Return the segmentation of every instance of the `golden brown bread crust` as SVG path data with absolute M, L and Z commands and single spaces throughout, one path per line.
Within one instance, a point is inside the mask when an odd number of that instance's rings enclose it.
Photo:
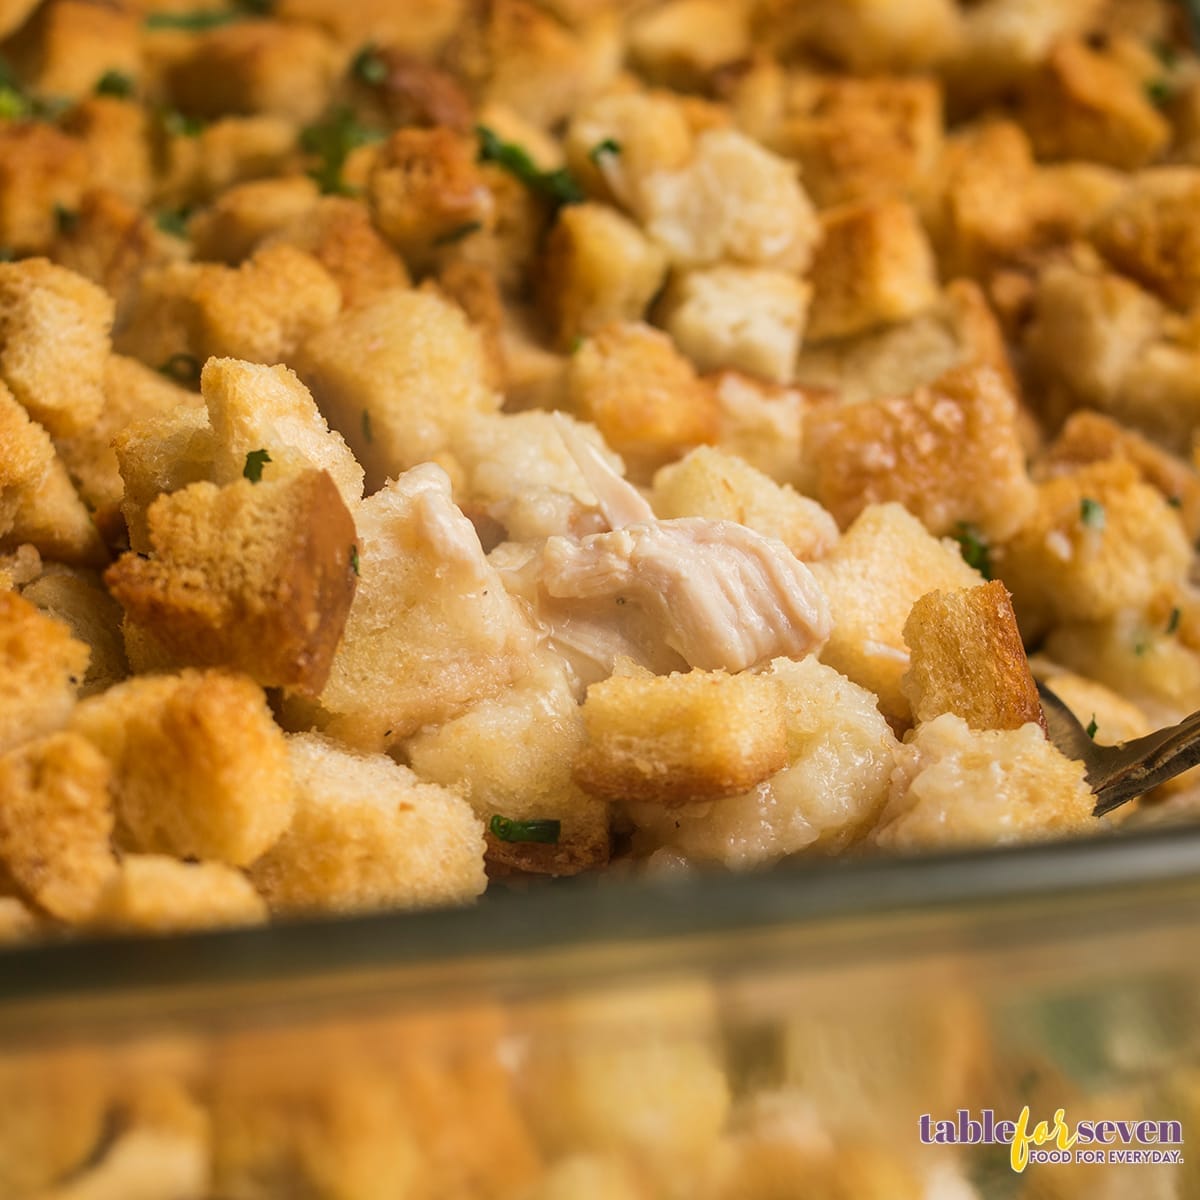
M 145 628 L 180 665 L 228 667 L 243 671 L 266 686 L 296 687 L 315 695 L 323 688 L 353 599 L 357 577 L 353 563 L 356 534 L 353 520 L 328 472 L 306 471 L 278 481 L 239 482 L 220 489 L 201 483 L 155 501 L 148 513 L 152 557 L 127 553 L 106 573 L 105 581 L 132 621 Z

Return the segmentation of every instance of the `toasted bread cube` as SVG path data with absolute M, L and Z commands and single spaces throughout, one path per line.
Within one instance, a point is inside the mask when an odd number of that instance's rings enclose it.
M 388 907 L 413 907 L 466 902 L 485 889 L 483 828 L 462 796 L 435 784 L 421 782 L 411 771 L 383 754 L 357 754 L 315 734 L 289 737 L 288 749 L 297 788 L 296 813 L 285 835 L 252 867 L 251 878 L 274 912 L 349 911 Z
M 844 527 L 869 505 L 896 501 L 909 508 L 935 536 L 951 534 L 964 523 L 978 525 L 990 538 L 1010 537 L 1027 518 L 1035 501 L 1018 429 L 1016 401 L 998 374 L 989 367 L 962 367 L 902 399 L 865 401 L 857 404 L 816 406 L 805 415 L 803 455 L 812 479 L 814 494 Z
M 736 455 L 778 483 L 795 484 L 800 477 L 800 450 L 803 412 L 816 400 L 813 393 L 800 388 L 772 385 L 758 378 L 727 370 L 716 373 L 711 379 L 718 411 L 719 430 L 716 444 L 726 453 Z
M 40 95 L 77 99 L 88 95 L 106 71 L 115 70 L 136 77 L 141 74 L 140 22 L 137 12 L 117 6 L 98 5 L 81 0 L 55 0 L 44 5 L 14 43 L 15 56 L 25 68 L 25 83 Z
M 812 286 L 790 274 L 773 270 L 724 265 L 677 274 L 659 308 L 661 323 L 700 370 L 735 369 L 781 384 L 791 380 L 809 309 Z
M 1109 55 L 1092 49 L 1082 41 L 1071 39 L 1059 43 L 1026 85 L 1020 107 L 1021 119 L 1039 159 L 1079 159 L 1102 163 L 1125 170 L 1135 170 L 1158 158 L 1170 140 L 1171 126 L 1147 96 L 1144 82 Z
M 440 239 L 450 239 L 469 226 L 490 227 L 494 214 L 492 196 L 476 163 L 476 146 L 456 131 L 445 128 L 425 129 L 398 129 L 383 146 L 370 173 L 369 202 L 376 225 L 409 263 L 427 264 L 434 260 Z
M 712 129 L 697 136 L 693 157 L 681 170 L 657 170 L 643 181 L 637 212 L 649 236 L 661 244 L 677 267 L 707 266 L 723 260 L 754 266 L 768 266 L 802 272 L 809 264 L 819 231 L 812 205 L 796 177 L 795 167 L 734 130 Z
M 735 521 L 770 537 L 778 538 L 801 560 L 819 559 L 829 553 L 838 540 L 838 529 L 831 515 L 816 502 L 797 493 L 789 484 L 779 485 L 739 457 L 714 448 L 698 447 L 677 462 L 661 469 L 654 477 L 651 499 L 656 515 L 663 519 L 697 516 L 715 520 Z
M 1086 782 L 1084 764 L 1065 757 L 1033 722 L 1016 729 L 972 730 L 962 718 L 949 712 L 919 726 L 911 742 L 897 750 L 897 764 L 886 809 L 874 834 L 875 843 L 889 850 L 914 851 L 956 846 L 1010 844 L 1099 831 L 1101 824 L 1091 815 L 1096 800 Z
M 741 5 L 729 5 L 720 0 L 671 0 L 651 11 L 635 16 L 629 28 L 629 50 L 634 63 L 641 72 L 661 85 L 686 90 L 698 89 L 706 84 L 710 73 L 724 64 L 746 58 L 751 48 L 749 11 Z
M 103 371 L 110 348 L 109 336 L 113 318 L 113 302 L 99 288 L 81 277 L 39 258 L 12 263 L 0 263 L 0 376 L 26 410 L 54 436 L 76 434 L 98 419 L 103 408 Z
M 641 801 L 675 805 L 736 795 L 757 785 L 783 767 L 788 759 L 785 714 L 779 687 L 764 676 L 701 671 L 660 676 L 615 676 L 589 687 L 582 712 L 588 740 L 575 757 L 574 778 L 587 793 L 612 801 Z
M 1153 732 L 1153 724 L 1142 709 L 1102 683 L 1068 671 L 1047 662 L 1039 662 L 1036 675 L 1068 708 L 1085 729 L 1094 721 L 1095 727 L 1093 738 L 1097 745 L 1112 746 Z
M 324 685 L 354 596 L 355 526 L 328 472 L 305 470 L 274 480 L 239 480 L 222 488 L 202 482 L 156 500 L 147 512 L 151 557 L 127 553 L 105 574 L 105 582 L 132 622 L 147 631 L 178 665 L 230 667 L 242 671 L 264 685 L 294 687 L 316 695 Z
M 175 354 L 189 354 L 202 362 L 211 357 L 240 358 L 251 362 L 276 363 L 293 359 L 300 344 L 336 319 L 341 306 L 340 288 L 326 270 L 310 255 L 287 244 L 264 247 L 235 270 L 216 264 L 180 264 L 146 274 L 136 306 L 119 340 L 119 349 L 159 368 Z
M 117 865 L 110 842 L 114 819 L 109 789 L 111 773 L 109 763 L 86 739 L 65 731 L 29 742 L 0 756 L 0 863 L 24 894 L 49 915 L 76 924 L 90 917 L 105 886 L 116 873 Z
M 146 513 L 160 494 L 174 492 L 196 482 L 211 481 L 216 446 L 206 409 L 200 404 L 178 406 L 159 417 L 148 417 L 132 424 L 114 438 L 114 447 L 124 488 L 122 507 L 132 550 L 147 553 L 151 547 Z
M 813 341 L 850 336 L 880 325 L 904 320 L 932 307 L 937 299 L 937 283 L 932 251 L 913 209 L 902 200 L 884 199 L 835 208 L 821 215 L 821 233 L 812 264 L 813 295 L 806 336 Z
M 82 702 L 73 713 L 71 729 L 92 741 L 112 765 L 118 840 L 123 847 L 148 852 L 217 860 L 241 867 L 254 861 L 276 841 L 292 817 L 294 792 L 284 736 L 272 718 L 262 690 L 248 678 L 218 671 L 136 677 Z
M 213 480 L 221 485 L 242 479 L 248 454 L 266 449 L 271 459 L 263 466 L 262 479 L 274 479 L 290 471 L 310 469 L 327 471 L 349 510 L 363 498 L 363 472 L 339 433 L 330 430 L 309 392 L 292 371 L 284 366 L 268 366 L 215 357 L 204 364 L 201 387 L 214 437 Z
M 404 262 L 374 227 L 365 203 L 345 197 L 326 196 L 285 223 L 265 239 L 265 244 L 288 243 L 312 255 L 336 281 L 341 291 L 343 308 L 350 309 L 368 304 L 387 291 L 407 286 L 410 281 Z
M 486 365 L 481 338 L 455 304 L 429 292 L 390 290 L 368 305 L 348 313 L 312 337 L 303 346 L 296 366 L 328 420 L 345 438 L 366 471 L 368 491 L 375 491 L 385 480 L 418 463 L 427 461 L 450 445 L 456 428 L 476 414 L 497 411 L 501 398 L 486 386 Z
M 1094 230 L 1094 242 L 1103 254 L 1121 271 L 1162 295 L 1170 304 L 1189 309 L 1200 302 L 1200 237 L 1195 228 L 1194 216 L 1200 201 L 1200 167 L 1169 167 L 1138 172 L 1132 184 L 1107 211 Z
M 944 139 L 941 94 L 937 82 L 927 78 L 829 76 L 822 79 L 812 93 L 812 106 L 784 119 L 767 139 L 773 149 L 799 161 L 805 188 L 821 207 L 886 196 L 910 194 L 934 167 Z
M 98 574 L 88 569 L 71 568 L 55 565 L 21 588 L 21 596 L 45 614 L 66 626 L 74 638 L 90 651 L 85 672 L 73 672 L 79 680 L 79 696 L 89 696 L 123 680 L 129 673 L 122 633 L 122 609 L 105 588 Z
M 1100 621 L 1126 609 L 1144 611 L 1158 591 L 1180 585 L 1187 575 L 1192 550 L 1178 516 L 1158 490 L 1141 481 L 1135 465 L 1122 460 L 1087 465 L 1070 475 L 1051 479 L 1038 485 L 1035 510 L 1013 538 L 997 550 L 994 561 L 997 572 L 1011 590 L 1026 634 L 1034 632 L 1042 622 Z
M 427 280 L 423 287 L 436 288 L 459 307 L 478 331 L 482 341 L 487 364 L 487 384 L 506 392 L 509 384 L 509 357 L 506 345 L 506 335 L 509 318 L 495 271 L 485 265 L 474 263 L 460 257 L 452 257 L 440 267 L 436 281 Z M 516 398 L 505 395 L 515 410 L 522 407 Z
M 582 204 L 563 207 L 549 236 L 539 282 L 541 305 L 559 348 L 568 349 L 578 337 L 594 333 L 609 322 L 641 320 L 666 277 L 666 254 L 632 222 L 609 207 L 598 204 Z
M 646 475 L 692 446 L 717 439 L 717 413 L 711 390 L 696 374 L 690 363 L 676 350 L 669 337 L 643 324 L 609 324 L 572 354 L 568 372 L 568 392 L 575 411 L 583 419 L 594 423 L 612 448 L 626 461 L 633 475 Z
M 11 33 L 19 28 L 38 5 L 38 0 L 0 0 L 0 37 L 6 37 Z
M 57 208 L 75 212 L 87 182 L 88 156 L 84 146 L 49 123 L 4 121 L 0 126 L 0 244 L 14 254 L 45 253 L 54 240 L 58 225 Z
M 32 420 L 0 379 L 0 546 L 7 549 L 29 543 L 48 556 L 66 562 L 97 565 L 107 561 L 106 551 L 95 526 L 74 487 L 46 431 Z
M 0 754 L 29 740 L 62 728 L 67 722 L 89 662 L 89 646 L 75 639 L 69 626 L 41 612 L 33 603 L 13 592 L 0 592 Z
M 237 21 L 201 33 L 190 40 L 189 52 L 167 69 L 165 83 L 175 103 L 185 111 L 200 117 L 267 114 L 289 119 L 301 124 L 315 119 L 326 107 L 339 66 L 339 56 L 327 37 L 310 26 L 269 21 Z
M 6 946 L 31 940 L 39 934 L 41 922 L 35 913 L 16 897 L 4 896 L 0 898 L 0 946 Z M 4 9 L 0 3 L 0 13 Z
M 795 852 L 834 853 L 859 840 L 872 825 L 885 800 L 897 742 L 878 709 L 875 696 L 811 657 L 798 661 L 776 659 L 763 681 L 775 683 L 782 691 L 788 755 L 784 768 L 745 794 L 699 805 L 666 808 L 649 804 L 638 805 L 631 814 L 637 829 L 634 848 L 671 850 L 694 862 L 721 863 L 738 869 L 771 862 Z
M 166 933 L 223 926 L 246 926 L 264 923 L 268 916 L 266 904 L 242 872 L 221 862 L 184 862 L 159 854 L 127 854 L 122 858 L 119 869 L 103 893 L 94 916 L 94 925 L 107 930 L 147 933 Z
M 350 744 L 373 750 L 409 736 L 424 725 L 446 721 L 477 701 L 497 693 L 525 671 L 534 633 L 484 555 L 474 528 L 451 501 L 449 477 L 439 467 L 427 463 L 408 472 L 363 502 L 356 515 L 360 577 L 356 597 L 320 703 L 333 718 L 327 730 Z
M 219 194 L 213 202 L 188 220 L 187 231 L 197 260 L 221 262 L 233 266 L 247 258 L 267 236 L 303 218 L 313 210 L 320 200 L 320 192 L 315 182 L 307 176 L 293 175 L 280 178 L 259 179 L 236 184 Z
M 18 590 L 37 579 L 42 573 L 44 568 L 40 553 L 32 545 L 22 544 L 9 553 L 0 555 L 0 590 L 7 591 Z
M 89 161 L 88 181 L 90 190 L 104 189 L 139 207 L 145 205 L 152 188 L 153 168 L 149 120 L 146 110 L 134 100 L 93 94 L 71 110 L 64 121 L 64 129 L 84 143 Z
M 902 629 L 914 602 L 930 591 L 971 587 L 981 582 L 980 576 L 962 560 L 957 544 L 932 537 L 916 518 L 894 503 L 867 506 L 849 527 L 828 558 L 812 565 L 812 570 L 828 600 L 833 617 L 833 631 L 820 659 L 878 696 L 880 711 L 892 721 L 906 723 L 911 711 L 900 682 L 910 660 Z
M 910 667 L 902 679 L 902 687 L 918 725 L 950 711 L 964 720 L 973 729 L 1016 729 L 1030 721 L 1045 726 L 1041 706 L 1008 592 L 1003 583 L 996 581 L 950 592 L 934 591 L 918 599 L 912 606 L 902 633 L 910 651 Z
M 561 823 L 557 840 L 547 843 L 504 841 L 488 831 L 486 859 L 491 867 L 537 874 L 570 875 L 607 864 L 609 856 L 609 805 L 584 793 L 571 777 L 571 764 L 585 741 L 583 719 L 562 662 L 548 654 L 537 661 L 529 675 L 495 697 L 480 701 L 462 716 L 416 734 L 405 746 L 405 755 L 418 776 L 462 793 L 486 827 L 494 815 L 514 821 L 553 820 Z
M 1189 538 L 1194 542 L 1200 537 L 1200 477 L 1190 464 L 1155 445 L 1139 434 L 1096 412 L 1080 411 L 1071 415 L 1048 450 L 1040 465 L 1045 474 L 1068 473 L 1081 465 L 1112 460 L 1127 460 L 1135 465 L 1142 480 L 1156 488 L 1178 512 Z

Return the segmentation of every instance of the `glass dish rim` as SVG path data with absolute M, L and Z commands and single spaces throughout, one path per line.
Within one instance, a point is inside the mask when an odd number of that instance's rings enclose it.
M 1103 895 L 1108 902 L 1150 889 L 1200 883 L 1200 823 L 1025 845 L 916 855 L 793 860 L 749 872 L 693 871 L 615 879 L 598 876 L 532 882 L 518 890 L 492 887 L 473 906 L 285 920 L 254 928 L 209 930 L 162 935 L 84 936 L 23 943 L 0 949 L 0 1007 L 147 993 L 170 986 L 282 985 L 305 976 L 361 978 L 364 973 L 443 967 L 456 961 L 549 956 L 691 938 L 725 938 L 848 920 L 1012 907 L 1020 901 L 1050 912 L 1057 903 Z

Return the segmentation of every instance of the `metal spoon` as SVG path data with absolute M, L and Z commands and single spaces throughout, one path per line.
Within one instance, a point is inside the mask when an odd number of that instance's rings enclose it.
M 1050 739 L 1066 756 L 1084 762 L 1088 782 L 1097 796 L 1094 815 L 1101 816 L 1200 763 L 1200 712 L 1193 713 L 1179 723 L 1133 740 L 1112 746 L 1098 745 L 1057 695 L 1039 681 L 1038 687 Z

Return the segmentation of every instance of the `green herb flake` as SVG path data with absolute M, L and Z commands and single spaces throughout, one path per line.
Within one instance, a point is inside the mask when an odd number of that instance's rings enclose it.
M 475 127 L 480 146 L 478 158 L 480 162 L 492 162 L 508 172 L 528 187 L 556 204 L 571 204 L 583 202 L 585 195 L 579 184 L 566 168 L 544 171 L 537 167 L 526 151 L 516 144 L 503 141 L 494 131 L 482 125 Z
M 387 64 L 374 43 L 369 43 L 358 52 L 352 63 L 351 70 L 354 77 L 370 86 L 379 86 L 387 79 L 389 72 Z
M 185 353 L 176 353 L 157 368 L 160 373 L 185 386 L 197 386 L 201 376 L 202 365 L 198 359 L 192 355 Z
M 1136 657 L 1144 657 L 1150 648 L 1150 642 L 1148 638 L 1144 637 L 1140 637 L 1134 642 L 1133 650 Z
M 31 103 L 25 95 L 12 85 L 5 84 L 0 86 L 0 119 L 18 120 L 32 115 L 33 108 Z
M 359 123 L 350 108 L 343 106 L 336 109 L 323 120 L 302 130 L 300 146 L 319 161 L 308 173 L 325 194 L 353 195 L 355 190 L 347 186 L 342 177 L 345 163 L 352 151 L 360 147 L 377 143 L 383 139 L 384 133 Z
M 1160 40 L 1154 43 L 1153 49 L 1156 56 L 1165 67 L 1170 68 L 1175 66 L 1179 58 L 1179 53 L 1176 47 L 1168 42 Z
M 959 544 L 962 557 L 965 563 L 979 572 L 986 581 L 993 578 L 990 557 L 990 548 L 986 539 L 977 527 L 967 522 L 959 522 L 954 537 Z
M 65 235 L 71 234 L 78 227 L 79 219 L 79 213 L 57 203 L 54 207 L 55 220 L 58 231 Z
M 1182 498 L 1177 495 L 1171 495 L 1166 497 L 1167 503 L 1171 508 L 1178 510 L 1182 508 Z
M 264 466 L 272 461 L 268 451 L 264 449 L 259 449 L 247 453 L 243 472 L 243 476 L 253 484 L 261 483 Z
M 1161 78 L 1148 81 L 1145 86 L 1145 93 L 1150 102 L 1161 109 L 1170 102 L 1175 94 L 1172 86 L 1167 80 Z
M 1166 634 L 1173 635 L 1178 630 L 1182 614 L 1180 607 L 1174 607 L 1171 611 L 1166 628 Z
M 1097 530 L 1104 529 L 1106 522 L 1106 514 L 1103 504 L 1089 497 L 1085 497 L 1081 500 L 1080 509 L 1080 520 L 1086 527 Z
M 483 227 L 481 222 L 477 220 L 472 220 L 455 227 L 435 238 L 433 242 L 433 246 L 444 246 L 456 243 L 476 232 L 480 231 Z
M 177 110 L 164 110 L 161 114 L 162 127 L 169 136 L 193 138 L 200 136 L 205 128 L 205 122 L 201 119 L 189 116 Z
M 368 444 L 373 443 L 373 432 L 371 420 L 370 410 L 364 409 L 362 413 L 361 422 L 361 426 L 364 439 Z
M 0 262 L 11 262 L 15 260 L 15 253 L 10 247 L 4 246 L 0 246 Z
M 1098 724 L 1095 713 L 1093 713 L 1090 721 L 1085 731 L 1087 735 L 1090 739 L 1094 740 L 1098 729 Z
M 588 155 L 589 159 L 599 167 L 601 158 L 608 155 L 617 156 L 621 154 L 621 144 L 612 138 L 606 138 L 591 148 Z
M 95 94 L 101 96 L 108 96 L 118 98 L 129 98 L 133 96 L 135 91 L 135 81 L 129 74 L 115 69 L 110 69 L 103 74 L 95 85 Z
M 169 30 L 189 32 L 201 32 L 217 28 L 243 19 L 245 12 L 236 8 L 223 10 L 210 9 L 188 12 L 154 12 L 146 15 L 143 26 L 150 31 L 164 31 Z
M 188 239 L 187 223 L 191 215 L 191 210 L 186 208 L 175 210 L 165 210 L 158 213 L 155 219 L 156 226 L 161 232 L 180 239 Z
M 515 820 L 496 814 L 491 817 L 488 829 L 498 840 L 510 843 L 531 843 L 558 844 L 561 832 L 561 821 L 551 819 Z
M 352 545 L 350 549 L 350 565 L 355 577 L 360 576 L 360 562 L 359 553 L 357 545 Z

